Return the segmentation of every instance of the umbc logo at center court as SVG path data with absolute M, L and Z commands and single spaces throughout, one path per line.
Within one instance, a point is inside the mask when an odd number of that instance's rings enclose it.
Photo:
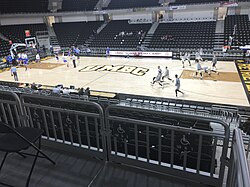
M 98 72 L 105 71 L 114 72 L 125 73 L 129 73 L 133 75 L 140 76 L 142 76 L 146 74 L 149 70 L 149 69 L 141 67 L 132 66 L 122 65 L 89 65 L 91 66 L 86 66 L 83 68 L 79 70 L 79 72 L 83 72 L 100 71 Z

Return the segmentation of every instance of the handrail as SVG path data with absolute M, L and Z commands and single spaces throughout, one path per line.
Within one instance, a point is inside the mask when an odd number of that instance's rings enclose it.
M 250 179 L 249 170 L 246 157 L 246 154 L 242 137 L 242 134 L 240 129 L 236 128 L 233 133 L 232 150 L 231 149 L 230 162 L 229 169 L 228 180 L 227 182 L 228 186 L 233 187 L 235 186 L 242 187 L 250 186 Z
M 185 171 L 185 176 L 191 180 L 195 180 L 204 183 L 216 186 L 221 186 L 222 184 L 225 170 L 226 160 L 226 155 L 227 155 L 230 132 L 229 126 L 221 119 L 204 116 L 193 115 L 185 113 L 180 113 L 169 111 L 150 110 L 145 108 L 116 105 L 109 105 L 105 111 L 105 119 L 106 129 L 110 130 L 110 133 L 108 137 L 108 146 L 111 151 L 108 157 L 112 161 L 118 161 L 130 165 L 148 168 L 161 172 L 169 172 L 167 173 L 174 176 L 181 175 L 182 170 L 173 167 L 174 163 L 173 161 L 175 145 L 171 142 L 171 156 L 170 160 L 164 162 L 164 168 L 162 168 L 161 161 L 161 146 L 158 148 L 158 158 L 153 158 L 157 164 L 152 165 L 150 159 L 150 150 L 152 149 L 150 146 L 150 128 L 153 128 L 158 135 L 159 140 L 157 140 L 160 146 L 163 145 L 161 139 L 161 132 L 166 131 L 171 132 L 171 141 L 174 142 L 174 136 L 175 132 L 183 132 L 189 134 L 199 134 L 199 146 L 202 147 L 202 140 L 203 136 L 213 137 L 215 141 L 213 151 L 218 146 L 216 142 L 222 137 L 221 141 L 223 142 L 220 157 L 220 164 L 217 177 L 216 177 L 210 169 L 210 178 L 206 178 L 200 170 L 199 171 L 202 152 L 198 150 L 198 155 L 197 160 L 198 164 L 195 176 L 194 174 L 186 169 L 187 165 L 187 152 L 184 151 L 183 167 L 183 171 Z M 204 131 L 199 129 L 187 128 L 164 123 L 138 119 L 131 117 L 131 114 L 136 117 L 136 112 L 141 115 L 145 112 L 149 116 L 160 115 L 162 119 L 169 118 L 182 118 L 186 120 L 190 120 L 194 119 L 200 121 L 209 123 L 213 122 L 221 125 L 222 129 L 224 129 L 223 134 L 208 131 Z M 139 154 L 140 145 L 139 144 L 139 134 L 143 134 L 141 130 L 138 130 L 139 126 L 143 126 L 144 131 L 144 136 L 146 136 L 145 143 L 146 151 L 147 153 L 144 159 L 145 164 L 141 164 L 142 160 Z M 127 137 L 127 133 L 132 133 L 135 140 L 135 152 L 132 152 L 130 156 L 128 153 L 128 145 L 131 141 L 131 137 Z M 121 133 L 123 138 L 119 140 L 124 142 L 121 143 L 117 141 L 117 137 L 111 134 L 117 131 L 113 129 L 120 129 L 118 133 Z M 118 144 L 126 146 L 120 153 L 117 148 Z M 128 115 L 124 114 L 124 116 L 116 115 L 117 112 L 121 113 L 125 113 L 127 111 L 132 113 Z M 212 157 L 212 166 L 215 162 L 215 152 Z M 125 136 L 129 141 L 124 141 Z M 115 148 L 110 148 L 112 144 Z

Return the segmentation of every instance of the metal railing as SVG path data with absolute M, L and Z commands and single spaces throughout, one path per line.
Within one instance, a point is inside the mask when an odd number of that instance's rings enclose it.
M 233 135 L 232 145 L 230 157 L 229 174 L 228 172 L 227 186 L 230 187 L 245 187 L 250 186 L 250 179 L 249 170 L 246 157 L 246 152 L 245 150 L 243 141 L 241 131 L 240 129 L 235 129 Z
M 128 106 L 138 108 L 142 108 L 152 110 L 166 111 L 178 113 L 185 113 L 196 116 L 210 117 L 211 118 L 219 119 L 230 125 L 233 124 L 232 126 L 234 127 L 238 127 L 241 121 L 239 114 L 238 116 L 238 111 L 236 107 L 225 107 L 217 105 L 211 105 L 211 107 L 203 107 L 203 108 L 196 106 L 192 105 L 192 106 L 186 104 L 184 105 L 177 103 L 172 102 L 170 101 L 168 102 L 151 100 L 133 99 L 125 99 L 127 100 L 122 100 L 118 103 L 122 106 Z
M 17 127 L 26 126 L 26 123 L 25 118 L 23 114 L 22 106 L 21 106 L 19 97 L 14 93 L 13 92 L 5 91 L 0 91 L 0 121 L 1 121 L 10 125 L 14 128 Z
M 216 186 L 222 186 L 225 168 L 226 158 L 230 133 L 228 125 L 219 119 L 197 116 L 186 114 L 181 114 L 164 111 L 152 111 L 145 109 L 114 105 L 107 108 L 105 114 L 106 128 L 110 133 L 107 139 L 108 143 L 108 156 L 109 160 L 123 163 L 164 173 L 175 176 L 181 176 L 184 178 L 205 184 Z M 216 123 L 224 129 L 224 133 L 219 133 L 213 132 L 210 126 L 211 122 Z M 190 127 L 190 123 L 195 122 Z
M 229 172 L 227 184 L 233 186 L 248 186 L 249 175 L 246 177 L 247 169 L 247 162 L 244 156 L 244 152 L 249 152 L 249 144 L 244 151 L 242 137 L 242 135 L 239 130 L 235 130 L 233 136 L 230 136 L 230 128 L 224 119 L 223 113 L 222 118 L 216 117 L 212 117 L 211 113 L 202 115 L 191 111 L 187 111 L 179 107 L 170 105 L 164 108 L 156 102 L 142 105 L 136 102 L 128 105 L 123 103 L 118 100 L 97 99 L 95 102 L 57 97 L 22 93 L 20 98 L 12 90 L 8 91 L 0 91 L 0 120 L 14 127 L 23 126 L 29 126 L 44 129 L 43 139 L 47 141 L 65 146 L 76 148 L 105 161 L 114 161 L 146 169 L 153 171 L 184 178 L 203 184 L 215 186 L 222 186 L 224 178 L 226 164 L 229 168 Z M 232 149 L 229 166 L 227 156 L 232 143 Z M 221 131 L 216 131 L 218 126 Z M 105 113 L 102 108 L 106 108 Z M 250 141 L 244 140 L 249 143 Z
M 35 127 L 39 128 L 44 130 L 43 138 L 52 141 L 74 146 L 85 149 L 99 157 L 105 160 L 106 158 L 106 145 L 104 137 L 102 135 L 104 127 L 103 111 L 101 107 L 97 104 L 92 102 L 76 100 L 71 100 L 63 98 L 55 97 L 48 97 L 37 95 L 23 94 L 20 99 L 24 110 L 24 114 L 28 117 L 28 126 Z

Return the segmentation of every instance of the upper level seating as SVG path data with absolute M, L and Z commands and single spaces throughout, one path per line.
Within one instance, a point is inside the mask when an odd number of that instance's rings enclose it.
M 152 24 L 130 24 L 129 25 L 128 20 L 124 20 L 120 21 L 111 21 L 99 34 L 95 36 L 95 38 L 91 44 L 92 47 L 108 47 L 106 46 L 113 48 L 135 48 L 139 45 L 141 44 L 145 35 L 150 28 Z
M 159 6 L 159 0 L 125 0 L 127 1 L 121 0 L 111 0 L 110 4 L 108 5 L 107 9 L 124 9 L 129 8 L 146 7 L 150 7 Z
M 250 44 L 250 22 L 248 16 L 249 15 L 231 15 L 226 17 L 225 22 L 224 33 L 225 45 L 227 45 L 228 44 L 229 36 L 232 36 L 233 38 L 232 46 L 246 45 Z M 235 24 L 236 26 L 236 27 L 235 36 L 234 34 L 233 36 Z
M 44 12 L 48 12 L 48 0 L 11 0 L 1 0 L 0 3 L 0 12 L 1 14 L 10 13 L 23 13 Z
M 24 24 L 20 25 L 8 25 L 2 26 L 0 27 L 0 31 L 3 35 L 12 40 L 13 38 L 15 43 L 15 38 L 17 39 L 23 43 L 26 37 L 25 34 L 25 30 L 29 30 L 30 32 L 30 37 L 35 36 L 37 31 L 46 31 L 47 29 L 46 24 Z
M 24 25 L 12 25 L 0 26 L 0 33 L 1 33 L 7 38 L 13 42 L 11 43 L 24 43 L 25 41 L 26 36 L 25 35 L 25 30 L 29 30 L 30 32 L 31 37 L 36 35 L 36 31 L 43 31 L 47 30 L 47 28 L 45 24 L 26 24 Z M 3 56 L 8 54 L 9 53 L 8 49 L 9 51 L 10 46 L 8 41 L 4 41 L 0 40 L 1 41 L 0 45 L 1 53 L 0 51 L 0 56 Z
M 203 1 L 199 0 L 175 0 L 175 1 L 174 3 L 170 3 L 170 5 L 178 5 L 191 4 L 195 4 L 210 3 L 219 3 L 222 1 L 220 0 L 201 0 Z
M 71 23 L 73 22 L 67 23 L 55 23 L 53 26 L 56 33 L 59 44 L 62 47 L 70 47 L 73 45 L 83 45 L 86 40 L 100 27 L 103 22 L 99 21 L 95 21 L 97 22 L 77 22 Z
M 94 9 L 96 5 L 99 0 L 63 0 L 62 3 L 62 10 L 60 11 L 87 11 L 94 10 Z
M 198 48 L 209 49 L 213 48 L 213 43 L 215 31 L 216 24 L 215 20 L 210 22 L 192 22 L 170 23 L 163 23 L 159 24 L 159 25 L 153 36 L 153 37 L 149 46 L 151 48 L 179 48 L 196 49 Z

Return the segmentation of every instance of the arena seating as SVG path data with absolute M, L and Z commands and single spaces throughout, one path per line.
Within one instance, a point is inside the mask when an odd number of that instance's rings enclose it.
M 227 45 L 228 44 L 229 36 L 232 36 L 233 38 L 232 46 L 236 46 L 247 45 L 250 43 L 250 23 L 248 15 L 228 15 L 225 20 L 224 35 L 224 39 L 225 43 L 223 44 Z M 235 24 L 236 25 L 235 36 L 234 34 L 233 36 Z
M 9 54 L 9 50 L 10 46 L 8 41 L 3 41 L 5 40 L 0 39 L 0 49 L 1 47 L 0 53 L 0 57 L 7 56 L 5 55 Z
M 159 6 L 159 0 L 139 0 L 141 1 L 135 0 L 125 0 L 127 1 L 121 0 L 111 0 L 111 1 L 108 6 L 107 9 L 123 9 L 130 8 L 147 7 L 152 7 Z
M 29 30 L 30 32 L 30 36 L 32 37 L 36 35 L 36 31 L 43 31 L 47 30 L 47 28 L 45 24 L 26 24 L 24 25 L 12 25 L 0 26 L 0 30 L 3 35 L 14 43 L 24 43 L 25 41 L 26 36 L 25 34 L 25 30 Z M 10 44 L 9 46 L 9 41 L 6 41 L 0 40 L 1 41 L 0 46 L 1 49 L 0 56 L 4 56 L 8 54 L 9 52 Z
M 13 13 L 25 13 L 42 12 L 48 12 L 48 0 L 27 0 L 23 1 L 17 0 L 10 0 L 12 1 L 6 0 L 1 0 L 0 3 L 0 14 Z
M 216 23 L 215 21 L 209 21 L 205 22 L 192 22 L 170 23 L 160 23 L 152 38 L 149 48 L 166 48 L 169 50 L 176 48 L 180 49 L 182 48 L 191 50 L 199 48 L 208 49 L 212 49 L 213 47 L 213 43 L 215 31 Z
M 119 48 L 123 49 L 127 48 L 131 48 L 135 49 L 137 46 L 141 44 L 147 32 L 150 28 L 152 24 L 130 24 L 129 25 L 128 20 L 124 20 L 120 21 L 111 21 L 99 34 L 95 36 L 95 38 L 91 44 L 90 46 L 93 47 L 102 47 Z
M 175 0 L 175 2 L 169 4 L 172 5 L 179 5 L 192 4 L 196 4 L 211 3 L 219 3 L 222 1 L 220 0 L 201 0 L 203 1 L 199 0 Z
M 95 7 L 98 1 L 99 0 L 63 0 L 62 3 L 62 10 L 59 11 L 87 11 L 94 10 Z
M 70 47 L 73 45 L 83 45 L 86 40 L 92 35 L 96 33 L 96 30 L 100 27 L 103 22 L 99 21 L 95 22 L 77 22 L 71 23 L 73 22 L 67 23 L 57 23 L 53 24 L 54 29 L 56 33 L 59 44 L 62 47 Z

